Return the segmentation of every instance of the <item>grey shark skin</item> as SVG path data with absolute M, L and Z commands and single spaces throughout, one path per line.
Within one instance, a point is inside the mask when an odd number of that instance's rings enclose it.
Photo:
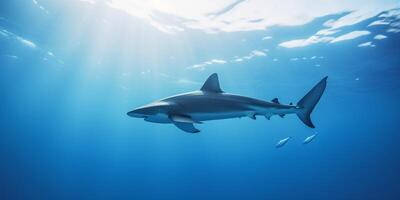
M 253 119 L 258 115 L 264 116 L 268 119 L 274 115 L 278 115 L 282 117 L 287 114 L 296 114 L 304 124 L 312 128 L 315 127 L 311 120 L 310 115 L 325 90 L 327 77 L 324 78 L 316 85 L 295 105 L 290 104 L 288 105 L 281 104 L 276 97 L 270 102 L 248 97 L 226 93 L 222 91 L 219 84 L 218 75 L 214 72 L 206 81 L 200 90 L 168 97 L 138 108 L 127 113 L 129 116 L 137 118 L 144 118 L 145 121 L 156 123 L 171 123 L 183 131 L 191 133 L 196 133 L 200 131 L 195 128 L 193 124 L 199 124 L 204 121 L 233 118 L 238 118 L 247 116 Z

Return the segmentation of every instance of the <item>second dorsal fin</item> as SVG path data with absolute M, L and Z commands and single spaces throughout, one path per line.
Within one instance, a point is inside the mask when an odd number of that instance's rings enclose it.
M 280 104 L 280 103 L 278 99 L 279 98 L 275 98 L 271 100 L 273 103 Z
M 212 73 L 214 74 L 210 75 L 203 85 L 201 89 L 201 91 L 208 92 L 222 93 L 223 91 L 221 90 L 218 78 L 218 75 L 216 73 Z

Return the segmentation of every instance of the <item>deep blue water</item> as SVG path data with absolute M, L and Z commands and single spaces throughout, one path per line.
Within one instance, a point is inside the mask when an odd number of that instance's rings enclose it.
M 267 30 L 210 34 L 190 29 L 174 34 L 163 33 L 141 20 L 99 5 L 94 7 L 76 2 L 63 2 L 41 1 L 48 14 L 29 1 L 5 1 L 0 3 L 0 58 L 0 199 L 400 199 L 400 142 L 398 113 L 400 109 L 400 33 L 386 32 L 387 27 L 381 26 L 366 27 L 371 34 L 360 38 L 331 44 L 322 43 L 300 48 L 284 48 L 277 46 L 283 41 L 306 37 L 320 29 L 322 23 L 335 15 L 318 18 L 302 26 L 272 27 Z M 254 121 L 249 118 L 210 121 L 196 126 L 202 131 L 197 134 L 184 133 L 172 125 L 155 124 L 128 117 L 125 112 L 147 103 L 167 96 L 199 89 L 206 78 L 213 72 L 219 73 L 221 87 L 225 91 L 267 100 L 278 97 L 282 103 L 296 102 L 324 76 L 329 76 L 327 90 L 311 115 L 317 129 L 309 129 L 293 114 L 282 119 L 276 116 L 269 121 L 261 117 Z M 266 56 L 255 57 L 244 62 L 206 65 L 205 69 L 190 69 L 192 65 L 214 59 L 233 59 L 237 56 L 248 55 L 253 49 L 267 49 Z M 361 48 L 356 45 L 371 40 L 375 34 L 385 34 L 387 38 L 376 42 L 376 46 Z M 377 17 L 355 24 L 352 29 L 363 29 Z M 283 148 L 274 148 L 277 141 L 290 136 L 290 140 Z M 305 138 L 317 132 L 317 137 L 308 145 L 301 144 Z M 271 35 L 273 39 L 266 41 L 260 40 L 266 35 Z

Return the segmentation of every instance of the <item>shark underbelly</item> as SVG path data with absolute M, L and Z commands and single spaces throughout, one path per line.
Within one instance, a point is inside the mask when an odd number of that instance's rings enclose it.
M 255 116 L 265 116 L 268 118 L 274 115 L 282 115 L 295 113 L 295 109 L 291 109 L 269 108 L 262 108 L 250 107 L 247 109 L 242 109 L 233 111 L 217 112 L 201 112 L 189 113 L 188 115 L 193 119 L 197 121 L 217 120 L 220 119 L 238 118 L 245 117 L 255 118 Z

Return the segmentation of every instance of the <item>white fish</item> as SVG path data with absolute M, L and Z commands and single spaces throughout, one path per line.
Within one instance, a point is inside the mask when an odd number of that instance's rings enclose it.
M 306 138 L 305 139 L 303 142 L 303 144 L 307 144 L 313 141 L 317 134 L 314 134 Z
M 278 148 L 282 147 L 287 143 L 290 138 L 291 137 L 286 137 L 288 138 L 285 138 L 277 142 L 279 143 L 276 144 L 276 148 Z

